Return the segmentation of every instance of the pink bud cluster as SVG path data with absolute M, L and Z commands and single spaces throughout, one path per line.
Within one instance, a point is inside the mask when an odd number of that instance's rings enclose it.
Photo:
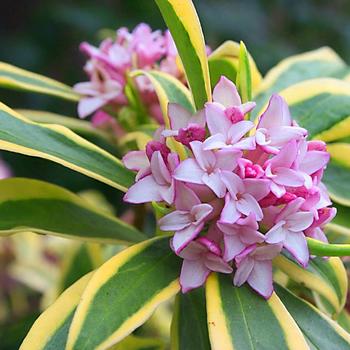
M 179 105 L 169 104 L 168 112 L 171 125 L 171 130 L 158 130 L 154 140 L 147 144 L 146 151 L 131 151 L 122 159 L 127 168 L 137 171 L 136 182 L 126 193 L 124 200 L 131 203 L 164 202 L 171 207 L 171 212 L 160 219 L 158 223 L 161 230 L 172 232 L 171 247 L 175 253 L 183 259 L 180 281 L 183 293 L 202 285 L 211 271 L 234 273 L 233 284 L 239 286 L 246 282 L 257 292 L 267 299 L 273 293 L 272 272 L 272 260 L 285 248 L 301 266 L 306 267 L 310 258 L 306 237 L 311 237 L 323 241 L 327 240 L 322 229 L 336 214 L 321 179 L 329 158 L 325 144 L 321 141 L 307 141 L 307 130 L 298 126 L 291 118 L 288 106 L 281 96 L 273 94 L 266 109 L 260 117 L 256 126 L 244 117 L 256 106 L 254 102 L 242 103 L 235 85 L 225 77 L 221 77 L 213 92 L 213 102 L 206 103 L 204 109 L 192 115 Z M 183 145 L 187 152 L 187 159 L 180 160 L 179 155 L 167 146 L 172 144 L 166 140 L 171 137 Z
M 90 81 L 76 84 L 74 88 L 76 92 L 83 95 L 78 106 L 79 117 L 84 118 L 105 106 L 109 105 L 117 109 L 128 104 L 125 88 L 127 81 L 127 75 L 131 70 L 140 69 L 148 70 L 157 69 L 172 75 L 178 79 L 183 79 L 183 74 L 176 63 L 177 51 L 169 31 L 152 31 L 147 24 L 141 23 L 130 33 L 126 27 L 118 29 L 114 40 L 110 38 L 104 39 L 98 48 L 84 41 L 79 48 L 90 58 L 84 67 Z M 150 114 L 160 121 L 162 120 L 161 112 L 157 97 L 151 84 L 147 78 L 139 75 L 136 79 L 136 84 L 143 103 L 147 106 Z M 106 113 L 98 113 L 92 121 L 97 125 L 106 120 Z

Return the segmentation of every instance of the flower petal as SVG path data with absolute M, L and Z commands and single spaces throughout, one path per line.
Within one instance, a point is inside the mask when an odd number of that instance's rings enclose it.
M 181 271 L 180 278 L 180 282 L 181 288 L 183 293 L 185 293 L 204 284 L 207 278 L 210 273 L 210 271 L 204 264 L 201 260 L 197 260 L 193 261 L 189 260 L 184 260 Z
M 242 195 L 242 196 L 237 202 L 237 210 L 243 214 L 247 216 L 251 214 L 252 212 L 255 216 L 256 220 L 258 221 L 262 220 L 263 216 L 262 210 L 257 201 L 253 196 L 247 193 L 246 193 Z
M 225 204 L 220 217 L 220 222 L 225 223 L 234 223 L 239 219 L 241 215 L 236 206 L 236 200 L 231 197 L 229 193 L 227 193 L 225 197 Z
M 124 196 L 124 201 L 131 203 L 143 203 L 155 201 L 160 201 L 163 199 L 160 192 L 164 190 L 164 186 L 161 186 L 157 183 L 152 175 L 148 175 L 137 182 L 132 186 L 128 190 Z
M 326 152 L 318 151 L 308 151 L 305 156 L 300 165 L 299 164 L 299 169 L 309 175 L 310 175 L 325 167 L 328 162 L 330 158 L 330 154 Z
M 290 231 L 297 232 L 303 231 L 308 228 L 312 224 L 314 216 L 312 212 L 298 212 L 293 214 L 292 214 L 287 217 L 288 228 Z
M 174 172 L 173 177 L 178 180 L 191 183 L 202 184 L 202 177 L 205 172 L 201 169 L 197 162 L 193 159 L 189 158 L 180 163 Z
M 158 221 L 159 227 L 162 231 L 177 231 L 183 229 L 188 226 L 192 223 L 191 217 L 188 211 L 183 211 L 177 210 L 168 214 L 163 217 Z
M 280 221 L 272 227 L 266 234 L 265 237 L 265 241 L 272 244 L 277 243 L 283 242 L 285 239 L 288 232 L 284 227 L 285 221 Z
M 229 235 L 225 234 L 224 237 L 224 260 L 226 261 L 230 261 L 243 251 L 246 247 L 246 246 L 240 239 L 238 235 Z
M 222 182 L 220 174 L 217 172 L 216 172 L 209 174 L 205 173 L 203 174 L 202 179 L 203 183 L 205 184 L 220 198 L 224 197 L 226 192 L 226 187 L 224 183 Z
M 272 266 L 271 261 L 256 261 L 252 270 L 247 280 L 248 284 L 258 293 L 266 299 L 270 298 L 273 292 Z
M 280 185 L 294 187 L 298 187 L 303 185 L 305 180 L 303 174 L 292 169 L 284 168 L 276 168 L 274 172 L 275 177 L 273 178 L 274 182 Z
M 309 252 L 306 239 L 304 234 L 301 232 L 289 232 L 286 236 L 285 240 L 284 241 L 284 246 L 294 257 L 303 267 L 306 267 L 308 263 L 309 259 Z
M 234 83 L 222 75 L 219 81 L 215 87 L 213 91 L 213 99 L 214 101 L 219 103 L 226 107 L 233 106 L 237 106 L 241 105 L 241 99 Z
M 182 128 L 186 128 L 192 115 L 191 114 L 190 112 L 181 105 L 176 103 L 169 103 L 168 106 L 168 113 L 170 121 L 171 129 L 174 130 L 178 130 Z
M 207 268 L 208 268 L 212 271 L 224 273 L 230 273 L 233 271 L 232 267 L 225 262 L 221 257 L 211 253 L 208 253 L 204 262 Z
M 192 224 L 187 227 L 181 230 L 177 231 L 173 237 L 172 244 L 174 250 L 176 254 L 178 254 L 192 241 L 196 238 L 202 229 L 204 225 L 205 224 L 195 225 Z
M 206 103 L 205 108 L 205 113 L 207 125 L 211 135 L 220 134 L 224 135 L 226 136 L 228 131 L 232 124 L 230 121 L 226 116 L 224 107 L 218 103 L 212 102 L 214 103 Z
M 190 212 L 193 207 L 201 203 L 198 197 L 194 191 L 187 186 L 181 182 L 177 182 L 176 184 L 175 193 L 175 203 L 176 209 L 180 210 L 184 210 Z
M 254 267 L 254 259 L 253 259 L 248 256 L 239 264 L 234 276 L 234 281 L 233 281 L 235 286 L 240 286 L 244 283 L 246 282 Z

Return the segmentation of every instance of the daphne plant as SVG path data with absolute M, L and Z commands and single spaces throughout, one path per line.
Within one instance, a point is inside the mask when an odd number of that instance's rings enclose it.
M 262 78 L 243 43 L 226 42 L 211 53 L 207 51 L 196 11 L 190 0 L 156 0 L 176 46 L 176 51 L 169 33 L 152 32 L 146 25 L 139 26 L 131 33 L 124 29 L 118 31 L 116 38 L 105 40 L 98 49 L 84 43 L 81 48 L 90 56 L 86 68 L 90 81 L 76 85 L 74 89 L 52 80 L 5 64 L 0 65 L 0 84 L 46 94 L 78 102 L 81 117 L 95 112 L 94 120 L 107 115 L 117 128 L 122 127 L 125 137 L 138 142 L 126 142 L 117 151 L 126 153 L 122 160 L 78 135 L 98 137 L 116 148 L 116 142 L 104 130 L 92 127 L 88 121 L 74 120 L 51 113 L 25 110 L 15 111 L 1 104 L 0 149 L 48 159 L 125 192 L 124 200 L 135 205 L 135 213 L 144 216 L 151 210 L 157 219 L 154 238 L 142 233 L 144 226 L 139 220 L 127 223 L 95 204 L 58 186 L 32 179 L 12 178 L 0 181 L 0 234 L 6 235 L 23 231 L 61 236 L 100 243 L 97 250 L 78 249 L 66 268 L 59 290 L 62 294 L 38 318 L 21 345 L 21 349 L 163 349 L 170 346 L 174 349 L 350 349 L 350 337 L 345 306 L 348 287 L 346 271 L 339 256 L 350 255 L 350 246 L 346 239 L 349 229 L 349 169 L 348 152 L 350 89 L 348 67 L 331 49 L 324 48 L 284 60 Z M 144 99 L 142 83 L 146 83 L 153 95 L 152 103 L 163 112 L 155 118 L 148 100 Z M 160 329 L 169 308 L 172 314 L 170 335 Z M 125 123 L 125 108 L 129 113 L 132 123 Z M 85 261 L 80 270 L 76 261 Z M 334 236 L 343 236 L 342 244 Z M 167 70 L 170 60 L 174 70 Z

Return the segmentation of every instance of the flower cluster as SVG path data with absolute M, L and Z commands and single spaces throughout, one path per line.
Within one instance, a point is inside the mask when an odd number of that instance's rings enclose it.
M 307 130 L 298 126 L 291 118 L 288 106 L 281 96 L 273 94 L 264 113 L 259 117 L 257 126 L 244 117 L 256 106 L 254 102 L 242 103 L 235 85 L 225 77 L 221 77 L 213 92 L 213 102 L 206 103 L 204 109 L 192 115 L 179 105 L 169 104 L 168 112 L 172 130 L 161 130 L 157 132 L 154 140 L 148 143 L 145 151 L 131 151 L 123 159 L 125 167 L 137 171 L 136 182 L 127 192 L 124 198 L 129 203 L 164 202 L 171 208 L 171 212 L 161 218 L 158 224 L 162 231 L 174 232 L 171 242 L 171 249 L 183 259 L 180 281 L 183 292 L 202 286 L 210 272 L 234 273 L 233 284 L 239 286 L 246 282 L 257 292 L 267 299 L 273 293 L 272 274 L 272 259 L 286 249 L 302 267 L 306 267 L 310 258 L 306 237 L 327 241 L 321 228 L 332 219 L 336 212 L 321 181 L 324 169 L 330 158 L 322 141 L 307 141 Z M 167 138 L 173 138 L 186 149 L 187 159 L 180 160 L 179 155 L 168 147 Z
M 79 117 L 84 118 L 94 112 L 99 111 L 92 120 L 97 124 L 102 123 L 109 116 L 99 110 L 106 105 L 113 107 L 115 111 L 122 106 L 129 105 L 125 90 L 127 83 L 127 75 L 131 70 L 140 69 L 156 69 L 170 74 L 180 80 L 184 78 L 183 72 L 177 62 L 177 51 L 169 31 L 152 31 L 148 24 L 140 23 L 131 33 L 125 28 L 121 28 L 117 31 L 115 40 L 108 38 L 102 41 L 98 48 L 84 42 L 79 47 L 90 58 L 85 66 L 85 70 L 91 81 L 76 84 L 74 88 L 76 92 L 83 95 L 78 106 Z M 157 97 L 151 84 L 147 78 L 139 75 L 136 79 L 136 86 L 143 104 L 147 107 L 150 114 L 161 122 L 162 118 Z

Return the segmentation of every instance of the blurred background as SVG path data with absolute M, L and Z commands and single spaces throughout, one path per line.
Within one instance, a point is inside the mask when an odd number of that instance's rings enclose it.
M 86 79 L 82 68 L 86 59 L 79 51 L 78 47 L 81 41 L 98 44 L 106 31 L 126 25 L 131 29 L 140 22 L 147 22 L 155 29 L 165 29 L 164 24 L 154 2 L 149 0 L 45 0 L 0 0 L 0 60 L 56 79 L 70 85 Z M 333 48 L 346 62 L 350 63 L 350 0 L 243 0 L 194 0 L 201 20 L 207 44 L 214 48 L 227 39 L 244 41 L 263 74 L 280 60 L 287 56 L 327 45 Z M 15 175 L 37 178 L 58 184 L 76 192 L 92 188 L 100 190 L 106 195 L 108 200 L 117 207 L 120 202 L 120 194 L 109 187 L 49 162 L 3 152 L 0 154 L 11 166 Z M 45 96 L 4 90 L 0 90 L 0 100 L 14 108 L 42 109 L 70 116 L 76 117 L 76 105 Z M 34 292 L 32 312 L 20 313 L 9 322 L 0 323 L 0 350 L 15 349 L 37 315 L 36 298 Z M 1 266 L 5 266 L 6 261 L 0 261 L 0 286 L 5 283 L 1 278 Z

